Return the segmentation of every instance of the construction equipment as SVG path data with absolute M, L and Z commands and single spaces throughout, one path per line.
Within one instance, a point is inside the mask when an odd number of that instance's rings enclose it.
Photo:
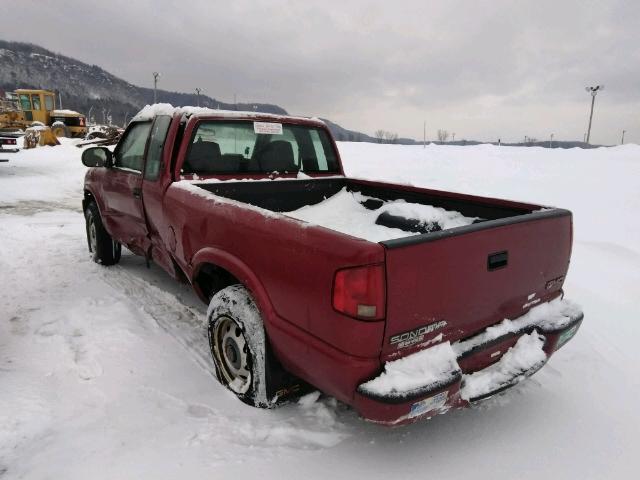
M 0 100 L 0 132 L 13 132 L 26 129 L 35 125 L 49 127 L 56 137 L 83 137 L 87 134 L 86 117 L 80 113 L 70 110 L 56 109 L 54 92 L 45 90 L 27 89 L 18 89 L 5 95 L 5 98 Z

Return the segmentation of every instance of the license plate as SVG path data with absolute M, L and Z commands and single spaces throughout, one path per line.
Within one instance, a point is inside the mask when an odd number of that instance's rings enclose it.
M 412 418 L 440 408 L 445 404 L 448 398 L 448 391 L 443 391 L 431 397 L 422 400 L 413 404 L 410 409 L 409 418 Z

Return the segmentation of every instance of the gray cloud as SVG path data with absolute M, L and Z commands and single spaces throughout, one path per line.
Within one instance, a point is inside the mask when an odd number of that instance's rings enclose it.
M 370 132 L 381 127 L 404 136 L 422 137 L 422 121 L 426 120 L 431 138 L 439 127 L 457 132 L 457 138 L 520 140 L 525 135 L 546 138 L 553 132 L 556 138 L 579 139 L 585 132 L 589 102 L 584 86 L 603 82 L 607 88 L 598 98 L 592 140 L 603 143 L 616 143 L 624 127 L 628 140 L 640 142 L 640 34 L 637 27 L 640 3 L 631 1 L 537 1 L 533 2 L 419 1 L 346 1 L 342 2 L 254 0 L 165 2 L 167 1 L 113 1 L 105 2 L 22 2 L 20 9 L 21 22 L 12 22 L 3 30 L 6 40 L 30 41 L 89 63 L 95 63 L 135 84 L 150 85 L 152 70 L 162 71 L 161 87 L 184 92 L 200 86 L 210 95 L 226 100 L 259 101 L 278 103 L 293 113 L 326 116 L 348 127 Z

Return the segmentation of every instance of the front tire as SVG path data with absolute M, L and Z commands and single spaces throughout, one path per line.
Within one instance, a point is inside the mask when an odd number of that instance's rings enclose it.
M 59 138 L 63 137 L 67 138 L 71 136 L 70 133 L 69 129 L 65 123 L 60 121 L 55 121 L 51 126 L 51 130 L 55 136 Z
M 121 254 L 121 245 L 113 239 L 106 230 L 103 225 L 97 205 L 92 201 L 87 207 L 85 211 L 86 229 L 88 244 L 94 262 L 107 266 L 115 264 L 120 260 Z

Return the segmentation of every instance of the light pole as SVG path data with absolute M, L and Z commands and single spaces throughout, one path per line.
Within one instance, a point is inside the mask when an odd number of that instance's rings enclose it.
M 624 138 L 626 131 L 627 130 L 623 130 L 622 133 L 621 143 L 623 146 L 624 142 Z
M 157 86 L 158 78 L 160 77 L 160 73 L 156 72 L 153 72 L 154 84 L 154 104 L 157 103 Z
M 456 142 L 455 141 L 455 137 L 456 133 L 454 131 L 452 134 L 452 143 Z
M 200 94 L 202 90 L 199 88 L 195 88 L 195 89 L 197 96 L 197 106 L 200 107 Z
M 585 90 L 590 93 L 592 97 L 590 113 L 588 129 L 586 139 L 586 143 L 590 143 L 590 135 L 594 106 L 595 98 L 598 92 L 604 90 L 604 85 L 598 85 L 594 87 L 585 87 Z

